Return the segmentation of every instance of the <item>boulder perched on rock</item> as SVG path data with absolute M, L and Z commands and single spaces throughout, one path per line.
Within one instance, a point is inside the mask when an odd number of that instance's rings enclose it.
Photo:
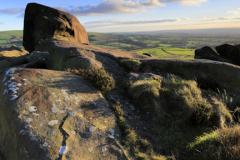
M 13 45 L 9 48 L 2 49 L 0 52 L 0 70 L 3 69 L 8 68 L 14 66 L 23 64 L 27 62 L 26 59 L 27 55 L 28 57 L 28 52 L 25 50 L 19 47 Z
M 214 60 L 215 58 L 216 57 L 220 55 L 212 48 L 208 46 L 206 46 L 200 49 L 195 50 L 195 57 L 193 58 L 198 59 L 210 59 Z
M 122 160 L 127 159 L 121 148 L 115 140 L 121 138 L 121 133 L 116 122 L 115 115 L 102 95 L 89 85 L 86 81 L 75 75 L 67 72 L 63 72 L 48 70 L 32 69 L 12 68 L 0 73 L 0 146 L 1 154 L 7 159 L 11 160 L 42 159 L 46 160 L 55 159 L 111 159 Z
M 225 62 L 234 63 L 234 62 L 220 55 L 211 47 L 207 46 L 204 47 L 200 49 L 195 50 L 195 54 L 194 58 L 197 59 L 207 59 L 212 60 Z
M 240 65 L 240 45 L 228 44 L 222 44 L 224 45 L 217 46 L 216 49 L 219 54 L 224 57 L 234 62 L 234 64 L 239 65 Z
M 56 9 L 35 3 L 29 3 L 26 8 L 25 12 L 24 23 L 23 46 L 30 52 L 34 51 L 36 46 L 38 46 L 38 43 L 47 38 L 57 37 L 65 40 L 70 41 L 87 44 L 89 44 L 88 37 L 85 29 L 80 23 L 77 18 L 69 13 L 64 12 Z

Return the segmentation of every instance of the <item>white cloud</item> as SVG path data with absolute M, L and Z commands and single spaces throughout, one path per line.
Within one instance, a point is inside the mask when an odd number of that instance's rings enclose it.
M 13 8 L 9 9 L 2 9 L 1 8 L 0 13 L 5 14 L 12 15 L 20 13 L 24 11 L 24 9 L 16 8 Z
M 111 14 L 131 14 L 145 12 L 145 10 L 143 9 L 157 7 L 161 6 L 165 6 L 165 4 L 161 3 L 157 0 L 147 0 L 144 2 L 136 1 L 134 2 L 130 0 L 131 1 L 119 0 L 105 0 L 97 4 L 93 4 L 85 6 L 81 6 L 71 7 L 70 9 L 65 7 L 55 7 L 57 8 L 64 11 L 69 12 L 76 16 L 96 15 Z
M 93 4 L 85 6 L 80 6 L 65 8 L 67 7 L 55 7 L 57 8 L 64 11 L 69 12 L 76 16 L 96 15 L 111 14 L 134 14 L 143 12 L 147 11 L 143 9 L 158 7 L 161 7 L 166 6 L 166 3 L 178 3 L 182 5 L 199 5 L 204 2 L 206 2 L 209 0 L 146 0 L 143 2 L 138 1 L 140 0 L 134 1 L 130 1 L 132 0 L 127 1 L 123 0 L 103 0 L 103 1 L 97 4 Z
M 238 14 L 240 12 L 236 11 L 228 11 L 225 13 L 231 13 Z
M 114 19 L 104 20 L 98 21 L 94 21 L 88 22 L 84 24 L 84 27 L 89 28 L 101 27 L 108 26 L 123 25 L 127 25 L 144 24 L 160 23 L 171 22 L 177 22 L 181 20 L 177 18 L 172 18 L 174 19 L 164 19 L 148 20 L 143 20 L 127 21 L 122 21 Z
M 0 25 L 5 23 L 1 22 L 0 21 Z
M 207 19 L 205 16 L 204 18 L 199 21 L 203 21 L 207 22 L 218 21 L 224 21 L 235 20 L 239 20 L 240 18 L 240 17 L 221 17 L 217 18 Z
M 191 18 L 182 18 L 182 20 L 191 20 Z
M 159 2 L 168 3 L 174 3 L 174 2 L 178 3 L 182 5 L 198 5 L 198 7 L 201 3 L 209 1 L 207 0 L 159 0 Z

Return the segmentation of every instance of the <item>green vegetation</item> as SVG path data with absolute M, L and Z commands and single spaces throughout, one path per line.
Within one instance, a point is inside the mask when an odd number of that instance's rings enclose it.
M 103 68 L 98 69 L 94 68 L 90 68 L 92 69 L 77 69 L 73 70 L 69 69 L 65 70 L 71 72 L 87 80 L 97 89 L 103 92 L 105 92 L 109 91 L 115 87 L 115 82 L 113 78 L 108 73 L 107 74 Z
M 134 129 L 130 127 L 127 123 L 126 119 L 124 117 L 124 113 L 121 107 L 120 101 L 115 104 L 110 104 L 110 106 L 113 110 L 118 120 L 117 122 L 124 136 L 124 141 L 123 139 L 124 144 L 130 146 L 131 150 L 134 154 L 137 159 L 144 160 L 167 160 L 166 156 L 158 155 L 153 151 L 153 147 L 150 142 L 147 141 L 149 140 L 143 139 L 135 133 Z
M 142 108 L 152 113 L 155 123 L 153 124 L 154 128 L 152 137 L 156 137 L 154 141 L 150 144 L 154 149 L 154 153 L 166 153 L 163 155 L 172 155 L 172 157 L 187 159 L 196 159 L 196 155 L 200 156 L 199 147 L 192 147 L 197 137 L 209 134 L 213 132 L 211 126 L 218 127 L 219 129 L 228 127 L 232 122 L 233 118 L 226 104 L 226 99 L 231 99 L 226 96 L 226 91 L 223 95 L 219 93 L 217 97 L 213 96 L 209 99 L 204 98 L 202 93 L 195 80 L 187 80 L 174 75 L 168 75 L 167 77 L 162 79 L 157 77 L 133 79 L 126 83 L 129 95 L 137 101 Z M 132 133 L 127 136 L 128 144 L 134 144 L 136 139 L 138 139 L 134 133 Z M 145 157 L 147 160 L 148 151 L 136 154 L 137 157 Z M 207 151 L 207 142 L 204 148 L 200 149 Z M 240 113 L 236 111 L 236 115 Z M 191 143 L 191 150 L 189 147 Z
M 124 66 L 124 67 L 130 71 L 135 71 L 136 72 L 140 70 L 142 63 L 140 61 L 131 59 L 122 59 L 121 61 L 120 59 L 120 64 Z
M 240 158 L 240 126 L 238 125 L 237 125 L 233 127 L 227 127 L 222 129 L 216 130 L 210 133 L 197 137 L 195 141 L 189 144 L 189 148 L 191 153 L 191 159 L 195 159 L 192 157 L 201 157 L 202 160 L 217 159 L 227 160 L 234 159 L 236 160 Z
M 18 30 L 14 31 L 0 31 L 0 47 L 15 45 L 23 48 L 22 44 L 23 32 L 22 30 Z
M 218 35 L 203 35 L 191 34 L 187 35 L 183 34 L 165 33 L 160 34 L 156 35 L 151 34 L 147 35 L 135 34 L 134 33 L 130 34 L 122 34 L 104 33 L 100 33 L 88 32 L 89 42 L 97 47 L 111 49 L 121 50 L 125 50 L 133 52 L 142 54 L 143 53 L 148 53 L 153 55 L 157 58 L 166 59 L 194 59 L 194 53 L 195 49 L 200 48 L 206 46 L 214 47 L 221 44 L 226 43 L 233 43 L 237 44 L 240 37 L 239 35 L 230 36 Z M 19 30 L 20 31 L 4 31 L 0 32 L 0 46 L 7 45 L 16 45 L 22 47 L 22 39 L 23 31 Z
M 187 59 L 193 59 L 195 54 L 195 50 L 193 49 L 184 49 L 180 48 L 164 47 L 154 47 L 156 48 L 152 48 L 140 50 L 136 51 L 136 53 L 141 53 L 139 54 L 147 53 L 151 54 L 157 58 L 164 59 L 178 59 L 182 58 Z

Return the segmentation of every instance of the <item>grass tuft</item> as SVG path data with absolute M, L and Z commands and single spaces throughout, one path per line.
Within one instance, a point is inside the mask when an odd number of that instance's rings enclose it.
M 115 86 L 115 82 L 112 76 L 111 77 L 108 73 L 107 74 L 103 68 L 98 69 L 96 68 L 93 68 L 89 69 L 77 69 L 73 70 L 69 69 L 65 70 L 71 72 L 79 76 L 88 81 L 97 89 L 103 92 L 106 92 L 112 90 Z
M 240 159 L 240 126 L 238 125 L 237 125 L 233 127 L 228 127 L 214 131 L 208 134 L 203 134 L 205 135 L 196 138 L 196 140 L 189 145 L 190 153 L 192 153 L 191 157 L 198 157 L 200 156 L 202 160 L 217 159 L 227 160 L 230 159 L 235 160 Z
M 136 72 L 140 70 L 142 63 L 140 61 L 132 59 L 123 59 L 119 61 L 121 62 L 120 63 L 126 68 L 130 71 L 132 71 Z

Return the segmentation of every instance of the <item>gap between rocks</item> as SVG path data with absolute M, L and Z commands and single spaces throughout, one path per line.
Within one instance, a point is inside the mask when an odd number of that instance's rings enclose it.
M 63 136 L 63 140 L 61 146 L 61 148 L 59 150 L 59 157 L 55 160 L 62 160 L 62 156 L 64 151 L 67 149 L 66 146 L 67 148 L 66 143 L 67 139 L 69 138 L 69 134 L 62 128 L 64 124 L 64 123 L 66 120 L 71 114 L 67 113 L 67 114 L 63 119 L 61 122 L 61 124 L 60 124 L 58 129 L 59 129 Z M 66 148 L 63 148 L 64 147 Z

